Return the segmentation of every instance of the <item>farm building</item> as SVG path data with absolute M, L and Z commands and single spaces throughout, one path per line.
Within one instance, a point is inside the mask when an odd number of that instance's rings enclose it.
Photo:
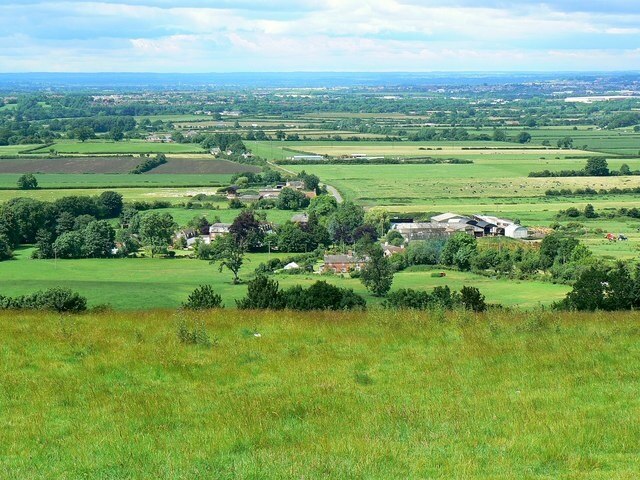
M 284 266 L 283 269 L 284 270 L 288 271 L 289 270 L 299 269 L 301 267 L 295 262 L 291 262 Z
M 527 228 L 517 224 L 513 224 L 506 227 L 504 231 L 505 231 L 504 235 L 508 237 L 518 239 L 522 239 L 528 237 L 529 233 Z
M 258 192 L 261 198 L 270 199 L 278 198 L 282 190 L 279 188 L 265 188 L 267 189 L 262 189 Z
M 366 263 L 366 259 L 356 257 L 352 255 L 325 255 L 323 269 L 324 272 L 332 271 L 335 273 L 347 273 L 351 271 L 359 271 Z
M 304 181 L 294 180 L 292 181 L 287 181 L 286 183 L 286 187 L 298 190 L 303 190 L 305 186 Z
M 231 226 L 231 224 L 225 223 L 215 223 L 209 227 L 209 235 L 212 240 L 218 237 L 228 233 Z
M 448 237 L 451 233 L 451 229 L 447 223 L 437 222 L 413 222 L 409 223 L 397 223 L 392 226 L 392 229 L 397 231 L 404 237 L 405 241 L 410 242 L 416 240 L 423 240 L 441 237 Z
M 446 223 L 450 223 L 453 221 L 458 221 L 469 218 L 465 216 L 449 212 L 445 213 L 435 216 L 431 217 L 431 222 Z
M 320 155 L 296 155 L 290 158 L 294 161 L 323 161 L 324 157 Z
M 488 236 L 494 234 L 497 225 L 482 220 L 470 219 L 464 222 L 465 223 L 474 227 L 474 236 L 479 237 Z

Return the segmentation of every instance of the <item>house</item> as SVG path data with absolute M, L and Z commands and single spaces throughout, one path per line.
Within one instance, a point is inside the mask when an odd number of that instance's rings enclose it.
M 209 228 L 209 235 L 210 239 L 214 239 L 225 234 L 229 233 L 229 231 L 231 224 L 225 223 L 213 223 Z
M 356 257 L 352 255 L 324 255 L 324 262 L 323 271 L 326 272 L 332 271 L 335 273 L 347 273 L 351 271 L 359 271 L 366 263 L 366 259 Z
M 173 143 L 173 139 L 171 135 L 169 134 L 152 134 L 147 137 L 146 141 L 152 143 Z
M 304 213 L 300 214 L 297 214 L 292 216 L 291 220 L 293 223 L 302 224 L 307 224 L 309 220 L 309 218 L 308 214 Z
M 505 228 L 504 233 L 505 236 L 516 239 L 522 239 L 528 237 L 529 233 L 527 228 L 516 224 L 512 224 Z
M 385 244 L 384 246 L 383 244 L 383 251 L 385 256 L 387 257 L 404 252 L 404 247 L 402 246 L 394 246 L 389 244 Z
M 180 231 L 176 234 L 176 238 L 180 239 L 181 238 L 189 239 L 197 236 L 197 233 L 195 229 L 184 229 Z
M 200 242 L 207 245 L 211 243 L 211 237 L 209 236 L 195 236 L 197 237 L 188 238 L 187 241 L 187 248 L 192 249 L 198 241 L 199 242 Z

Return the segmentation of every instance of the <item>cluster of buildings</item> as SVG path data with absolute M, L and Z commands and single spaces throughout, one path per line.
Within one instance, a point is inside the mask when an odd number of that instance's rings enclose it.
M 511 220 L 499 218 L 494 216 L 480 215 L 467 216 L 454 213 L 446 213 L 431 217 L 430 222 L 400 222 L 392 224 L 392 230 L 398 231 L 404 238 L 406 242 L 451 236 L 456 233 L 461 232 L 477 237 L 494 236 L 504 236 L 517 239 L 523 239 L 529 236 L 528 229 Z
M 243 202 L 248 203 L 255 202 L 262 199 L 277 199 L 284 188 L 288 188 L 300 191 L 304 193 L 306 197 L 310 199 L 316 197 L 316 191 L 306 191 L 304 181 L 293 180 L 283 183 L 279 183 L 271 187 L 260 189 L 257 194 L 238 194 L 238 186 L 230 186 L 227 196 L 228 199 L 237 199 Z
M 147 136 L 146 141 L 152 143 L 173 143 L 174 141 L 171 134 L 149 134 L 151 135 Z

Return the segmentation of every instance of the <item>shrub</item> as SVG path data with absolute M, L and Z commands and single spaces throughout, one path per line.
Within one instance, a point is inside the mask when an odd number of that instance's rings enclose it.
M 185 344 L 198 345 L 206 347 L 212 347 L 212 342 L 205 327 L 204 322 L 200 321 L 197 322 L 190 328 L 186 320 L 182 319 L 179 324 L 178 327 L 177 335 L 180 342 Z
M 485 311 L 487 307 L 485 301 L 485 296 L 481 294 L 479 290 L 475 287 L 471 287 L 463 286 L 460 292 L 460 299 L 462 306 L 469 310 L 473 310 L 475 312 L 481 312 Z
M 43 291 L 36 292 L 30 295 L 22 296 L 13 298 L 0 296 L 0 309 L 27 309 L 50 310 L 58 312 L 66 312 L 75 313 L 85 311 L 87 307 L 87 302 L 86 298 L 81 296 L 77 293 L 65 288 L 56 287 Z
M 222 299 L 220 295 L 215 293 L 210 285 L 201 285 L 190 294 L 186 302 L 183 303 L 183 308 L 193 310 L 201 310 L 219 308 L 222 306 Z
M 432 297 L 427 292 L 410 289 L 401 289 L 396 291 L 389 293 L 383 305 L 385 308 L 394 309 L 403 309 L 426 310 L 432 303 Z
M 238 309 L 271 309 L 275 310 L 284 308 L 285 305 L 283 295 L 279 290 L 279 286 L 278 282 L 263 275 L 259 275 L 253 280 L 248 283 L 247 297 L 236 301 Z

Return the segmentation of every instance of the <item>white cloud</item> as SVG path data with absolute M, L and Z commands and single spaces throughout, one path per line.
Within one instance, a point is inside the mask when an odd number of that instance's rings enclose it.
M 200 71 L 239 70 L 407 70 L 586 69 L 640 68 L 637 52 L 627 47 L 640 42 L 640 17 L 635 9 L 627 14 L 568 10 L 552 6 L 558 2 L 536 3 L 531 1 L 515 4 L 496 1 L 468 2 L 466 6 L 452 6 L 452 2 L 396 0 L 327 0 L 312 8 L 311 3 L 281 0 L 270 10 L 267 2 L 259 2 L 253 10 L 248 2 L 213 1 L 171 2 L 160 0 L 82 2 L 69 0 L 31 4 L 6 3 L 0 6 L 0 27 L 7 39 L 0 51 L 0 71 L 23 70 L 39 64 L 38 70 L 86 69 Z M 571 59 L 563 64 L 558 58 Z

